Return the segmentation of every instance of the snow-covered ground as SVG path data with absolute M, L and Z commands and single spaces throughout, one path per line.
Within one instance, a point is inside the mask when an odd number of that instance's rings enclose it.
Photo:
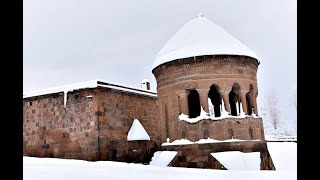
M 268 142 L 267 144 L 269 152 L 272 158 L 274 164 L 277 170 L 282 171 L 295 171 L 296 173 L 297 167 L 297 143 L 291 142 Z
M 297 179 L 296 164 L 296 143 L 289 143 L 269 142 L 268 146 L 270 153 L 274 158 L 273 161 L 278 167 L 278 171 L 260 171 L 222 170 L 199 169 L 189 168 L 163 167 L 149 165 L 132 164 L 106 161 L 90 162 L 79 160 L 69 160 L 50 158 L 45 158 L 23 157 L 23 176 L 24 180 L 56 180 L 69 179 L 86 180 L 90 179 L 99 180 L 125 180 L 129 179 L 134 180 L 155 180 L 172 179 L 195 180 L 204 179 L 235 180 L 233 179 L 242 180 L 254 179 L 265 180 L 293 180 Z

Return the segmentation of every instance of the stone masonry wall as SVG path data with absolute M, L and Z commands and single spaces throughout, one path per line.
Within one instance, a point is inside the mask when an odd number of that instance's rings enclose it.
M 198 144 L 182 145 L 178 145 L 162 146 L 162 150 L 167 151 L 176 151 L 178 152 L 174 159 L 171 162 L 171 166 L 176 167 L 200 168 L 215 169 L 225 169 L 220 162 L 213 157 L 210 153 L 216 152 L 235 151 L 239 151 L 247 153 L 250 152 L 260 152 L 260 170 L 275 170 L 274 165 L 268 151 L 267 146 L 265 141 L 244 141 L 242 142 L 228 142 L 216 143 Z
M 187 139 L 194 142 L 200 139 L 204 139 L 208 138 L 219 140 L 225 140 L 234 138 L 235 139 L 250 140 L 254 140 L 258 139 L 260 140 L 264 140 L 264 130 L 262 120 L 261 118 L 256 118 L 249 117 L 245 118 L 227 118 L 220 120 L 202 120 L 195 123 L 189 123 L 185 121 L 181 121 L 177 120 L 169 122 L 169 127 L 172 127 L 169 132 L 171 142 L 177 139 Z
M 95 100 L 89 96 L 95 94 L 94 89 L 88 89 L 86 90 L 68 92 L 67 104 L 64 108 L 64 92 L 30 98 L 25 98 L 23 101 L 23 154 L 27 156 L 46 157 L 69 158 L 88 160 L 97 160 L 98 136 L 96 116 L 93 113 L 93 108 L 95 105 Z
M 199 127 L 190 125 L 186 126 L 179 122 L 178 118 L 181 113 L 189 115 L 188 111 L 188 90 L 197 90 L 199 96 L 200 104 L 206 112 L 209 112 L 208 105 L 208 94 L 211 86 L 216 85 L 219 93 L 223 99 L 223 101 L 228 103 L 229 94 L 235 82 L 239 84 L 240 88 L 237 94 L 241 100 L 243 107 L 246 107 L 246 97 L 249 93 L 250 109 L 254 108 L 255 114 L 259 114 L 256 99 L 258 94 L 257 77 L 258 62 L 256 59 L 244 56 L 218 55 L 216 56 L 203 56 L 187 58 L 173 61 L 163 64 L 157 67 L 152 71 L 156 78 L 157 82 L 157 92 L 159 100 L 159 119 L 167 128 L 164 133 L 163 142 L 167 137 L 174 140 L 182 137 L 199 138 L 204 138 L 203 132 Z M 227 132 L 229 128 L 229 123 L 233 126 L 242 128 L 239 130 L 233 129 L 235 137 L 247 139 L 252 139 L 249 133 L 253 134 L 253 138 L 264 138 L 263 133 L 262 121 L 254 119 L 246 121 L 240 120 L 242 122 L 238 125 L 231 121 L 227 121 L 219 123 L 209 123 L 209 137 L 215 137 L 218 139 L 225 139 L 229 136 Z M 228 106 L 225 103 L 226 111 Z M 201 128 L 207 127 L 204 124 Z M 247 112 L 247 107 L 243 109 Z M 234 122 L 238 122 L 236 118 Z M 251 126 L 252 130 L 248 130 Z M 201 124 L 206 121 L 197 124 Z
M 156 142 L 158 146 L 162 143 L 161 138 L 161 132 L 159 129 L 163 126 L 158 120 L 158 102 L 157 97 L 153 97 L 145 95 L 141 95 L 128 92 L 123 92 L 111 89 L 99 88 L 98 87 L 97 92 L 98 105 L 94 111 L 95 114 L 98 115 L 99 123 L 99 160 L 109 160 L 124 161 L 128 160 L 128 148 L 127 135 L 134 119 L 135 118 L 139 120 L 149 135 L 151 140 Z M 112 157 L 112 150 L 116 150 L 115 155 L 117 157 Z
M 23 136 L 24 140 L 23 147 L 23 153 L 28 156 L 45 157 L 71 158 L 89 160 L 105 160 L 128 161 L 128 148 L 127 135 L 134 118 L 138 119 L 147 131 L 152 141 L 149 142 L 154 142 L 159 146 L 161 142 L 161 131 L 159 131 L 161 124 L 158 120 L 158 106 L 157 97 L 153 97 L 103 88 L 90 89 L 68 92 L 66 109 L 63 104 L 64 98 L 64 93 L 59 93 L 23 99 Z M 115 156 L 110 159 L 110 153 Z

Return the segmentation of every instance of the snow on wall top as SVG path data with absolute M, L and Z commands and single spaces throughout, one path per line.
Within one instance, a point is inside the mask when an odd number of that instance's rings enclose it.
M 150 138 L 148 134 L 142 125 L 139 121 L 140 120 L 135 119 L 134 120 L 130 129 L 128 133 L 127 139 L 128 141 L 143 140 L 150 140 Z
M 67 92 L 71 92 L 75 90 L 83 89 L 100 87 L 109 88 L 117 90 L 129 92 L 139 94 L 157 97 L 157 93 L 149 90 L 145 90 L 138 88 L 136 88 L 115 83 L 102 80 L 98 79 L 100 80 L 93 80 L 79 83 L 71 84 L 63 86 L 56 87 L 39 90 L 27 92 L 23 93 L 23 98 L 26 98 L 38 96 L 51 94 L 63 92 L 66 94 Z
M 220 27 L 202 15 L 200 13 L 197 17 L 191 20 L 182 26 L 173 36 L 160 51 L 157 55 L 154 63 L 151 69 L 153 69 L 160 65 L 174 60 L 191 57 L 206 55 L 243 55 L 258 59 L 257 55 L 242 43 Z

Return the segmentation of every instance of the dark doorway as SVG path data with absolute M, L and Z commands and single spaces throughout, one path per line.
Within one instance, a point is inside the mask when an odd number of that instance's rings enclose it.
M 190 92 L 188 96 L 188 100 L 189 114 L 189 118 L 194 118 L 198 116 L 200 116 L 201 108 L 200 104 L 199 95 L 197 91 L 195 90 L 190 90 Z
M 109 150 L 108 155 L 108 160 L 111 161 L 116 161 L 116 158 L 117 150 L 113 149 L 111 150 Z
M 218 92 L 218 87 L 217 89 L 216 85 L 212 85 L 210 88 L 210 90 L 208 96 L 211 100 L 211 102 L 214 107 L 214 111 L 215 117 L 220 117 L 221 115 L 220 107 L 221 103 L 221 96 Z

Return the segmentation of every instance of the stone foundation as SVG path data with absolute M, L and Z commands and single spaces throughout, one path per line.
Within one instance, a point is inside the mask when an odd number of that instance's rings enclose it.
M 244 141 L 242 142 L 231 142 L 211 143 L 201 144 L 179 145 L 175 145 L 163 146 L 161 147 L 163 151 L 177 151 L 178 153 L 171 163 L 171 166 L 176 167 L 202 168 L 213 169 L 225 169 L 221 163 L 213 157 L 210 153 L 218 152 L 235 151 L 239 151 L 247 153 L 250 152 L 260 152 L 260 156 L 261 160 L 260 169 L 263 170 L 275 170 L 273 163 L 268 151 L 267 146 L 265 141 Z

